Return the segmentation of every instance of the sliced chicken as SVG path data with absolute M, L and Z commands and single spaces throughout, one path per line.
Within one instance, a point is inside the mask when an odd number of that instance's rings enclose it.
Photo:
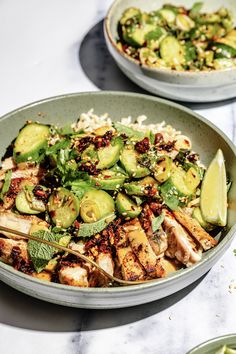
M 124 225 L 124 229 L 127 233 L 131 248 L 137 257 L 139 261 L 144 268 L 148 275 L 155 277 L 161 277 L 163 274 L 163 268 L 159 265 L 157 256 L 154 252 L 144 231 L 138 219 L 134 219 Z
M 5 171 L 10 170 L 16 168 L 16 165 L 14 161 L 13 157 L 11 157 L 4 159 L 2 162 L 2 171 Z
M 213 247 L 217 244 L 217 240 L 216 240 L 203 229 L 197 221 L 190 216 L 180 211 L 174 211 L 174 215 L 178 222 L 185 227 L 188 231 L 201 245 L 205 251 Z
M 117 255 L 119 264 L 121 268 L 121 272 L 123 277 L 123 279 L 131 281 L 136 280 L 140 280 L 144 278 L 145 274 L 145 272 L 131 248 L 130 246 L 126 246 L 128 247 L 119 248 L 117 251 Z
M 169 246 L 165 254 L 170 258 L 174 258 L 176 257 L 179 261 L 187 266 L 190 266 L 201 260 L 201 248 L 198 249 L 197 246 L 193 240 L 181 225 L 177 222 L 172 213 L 166 210 L 164 212 L 165 216 L 164 223 L 164 229 L 168 236 L 168 242 Z
M 32 225 L 37 224 L 47 225 L 48 224 L 44 221 L 35 216 L 24 216 L 16 214 L 10 211 L 0 211 L 0 225 L 6 227 L 25 233 L 29 233 L 32 226 Z M 18 236 L 0 230 L 0 233 L 3 234 L 8 237 L 16 240 L 19 239 L 23 239 L 23 237 Z
M 180 269 L 181 268 L 179 264 L 173 260 L 169 259 L 168 259 L 165 257 L 161 258 L 159 259 L 160 264 L 163 268 L 165 273 L 164 275 L 165 277 L 174 272 Z
M 83 287 L 87 287 L 89 286 L 88 275 L 88 271 L 84 268 L 82 267 L 78 264 L 71 263 L 71 264 L 67 266 L 62 265 L 62 266 L 58 273 L 60 283 L 73 286 Z
M 51 282 L 52 276 L 52 274 L 46 271 L 43 271 L 39 273 L 33 273 L 32 275 L 33 277 L 44 281 L 48 281 Z
M 11 264 L 12 264 L 14 260 L 13 257 L 13 253 L 11 253 L 15 250 L 17 252 L 18 256 L 19 257 L 27 263 L 28 263 L 29 259 L 28 258 L 27 246 L 27 242 L 23 240 L 16 240 L 0 238 L 0 260 L 6 263 Z
M 115 274 L 114 273 L 114 264 L 111 253 L 106 252 L 102 252 L 98 254 L 96 261 L 99 266 L 104 270 L 111 275 Z

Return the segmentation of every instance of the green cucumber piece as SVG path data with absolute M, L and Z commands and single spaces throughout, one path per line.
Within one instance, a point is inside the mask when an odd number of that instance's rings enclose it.
M 148 194 L 148 188 L 155 188 L 158 195 L 158 186 L 154 178 L 148 176 L 143 179 L 139 181 L 135 182 L 125 183 L 124 186 L 125 192 L 129 195 L 144 196 Z
M 198 169 L 194 167 L 190 167 L 186 173 L 185 178 L 184 180 L 186 185 L 188 189 L 194 193 L 194 192 L 199 185 L 201 181 L 201 177 Z
M 160 183 L 163 183 L 170 177 L 171 173 L 172 160 L 169 156 L 165 155 L 162 155 L 158 160 L 153 170 L 154 176 L 156 180 Z
M 176 24 L 177 28 L 183 31 L 189 32 L 191 29 L 195 27 L 195 22 L 188 16 L 184 14 L 178 14 L 176 17 Z
M 35 187 L 36 186 L 24 186 L 24 187 L 18 194 L 15 201 L 15 204 L 18 211 L 25 214 L 30 214 L 35 215 L 44 212 L 46 209 L 46 207 L 42 200 L 37 199 L 32 192 Z
M 79 214 L 79 201 L 77 197 L 70 191 L 65 188 L 60 187 L 52 193 L 49 199 L 48 208 L 49 214 L 54 224 L 59 227 L 63 228 L 67 228 L 72 225 L 74 221 L 75 221 Z
M 138 216 L 141 212 L 142 208 L 133 202 L 128 196 L 123 193 L 118 193 L 116 199 L 116 207 L 120 215 L 124 216 L 126 218 L 134 218 Z
M 28 161 L 37 161 L 42 151 L 47 147 L 47 143 L 50 132 L 49 127 L 45 125 L 37 123 L 30 123 L 25 126 L 19 133 L 15 141 L 13 150 L 13 154 L 14 158 L 17 163 Z
M 194 190 L 193 188 L 189 188 L 191 187 L 191 181 L 188 186 L 186 183 L 186 175 L 187 173 L 180 167 L 172 167 L 171 175 L 170 180 L 173 185 L 176 189 L 180 195 L 189 196 L 193 194 Z M 191 174 L 189 174 L 190 182 L 191 180 Z
M 223 58 L 218 58 L 220 59 L 216 59 L 213 61 L 213 65 L 214 69 L 218 70 L 222 70 L 231 68 L 236 66 L 236 64 L 233 59 Z
M 126 171 L 129 175 L 130 176 L 134 178 L 141 178 L 146 176 L 150 174 L 150 173 L 149 169 L 140 165 L 137 160 L 138 155 L 135 151 L 133 147 L 131 145 L 127 145 L 123 150 L 120 157 L 120 161 L 122 165 Z
M 110 190 L 118 190 L 124 183 L 126 178 L 127 177 L 119 173 L 116 173 L 110 170 L 103 170 L 102 173 L 97 176 L 90 176 L 90 180 L 95 187 L 99 189 Z
M 94 163 L 98 161 L 98 155 L 94 145 L 93 144 L 89 145 L 82 153 L 81 156 L 81 160 L 84 162 L 90 162 Z
M 81 201 L 80 208 L 80 215 L 84 222 L 89 223 L 95 222 L 101 219 L 107 215 L 113 213 L 115 210 L 115 204 L 113 198 L 106 192 L 102 190 L 98 190 L 91 188 L 91 190 L 87 191 L 84 195 Z
M 214 55 L 215 59 L 222 58 L 227 58 L 229 59 L 236 56 L 236 49 L 226 44 L 222 43 L 216 43 L 218 42 L 214 43 L 213 42 L 212 48 L 214 48 Z
M 98 161 L 97 168 L 100 169 L 106 169 L 111 167 L 116 164 L 119 160 L 120 156 L 120 153 L 123 147 L 123 142 L 121 138 L 113 138 L 110 145 L 104 148 L 100 148 L 97 153 L 98 155 Z
M 147 42 L 147 47 L 152 50 L 155 50 L 159 48 L 161 40 L 165 37 L 167 33 L 165 29 L 161 27 L 157 26 L 154 30 L 150 32 L 145 35 L 145 39 Z M 142 47 L 141 51 L 143 49 Z
M 137 8 L 132 7 L 127 9 L 126 9 L 122 15 L 121 20 L 120 18 L 120 23 L 121 25 L 125 25 L 126 22 L 134 17 L 139 16 L 137 17 L 141 17 L 141 11 Z
M 227 33 L 227 35 L 225 37 L 221 38 L 216 42 L 218 43 L 222 43 L 227 45 L 231 47 L 236 50 L 236 29 L 234 29 Z
M 176 12 L 171 8 L 162 8 L 159 12 L 164 19 L 165 19 L 168 24 L 173 24 L 175 22 L 176 16 Z
M 173 66 L 180 65 L 185 63 L 184 50 L 184 48 L 174 36 L 167 36 L 161 41 L 160 46 L 160 53 L 161 57 L 168 65 Z
M 139 53 L 139 57 L 140 61 L 143 65 L 147 65 L 149 66 L 153 65 L 157 61 L 157 57 L 154 51 L 148 48 L 144 47 L 140 49 Z

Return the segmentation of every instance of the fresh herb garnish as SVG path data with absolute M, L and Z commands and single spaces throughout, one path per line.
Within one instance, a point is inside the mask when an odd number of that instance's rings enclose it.
M 118 133 L 125 134 L 127 137 L 132 138 L 140 139 L 140 140 L 144 138 L 145 137 L 145 133 L 140 131 L 135 130 L 132 128 L 126 126 L 118 122 L 116 122 L 115 121 L 114 126 Z
M 0 193 L 0 200 L 4 200 L 3 199 L 5 195 L 8 191 L 10 187 L 12 174 L 12 170 L 10 170 L 6 172 L 5 176 L 4 185 L 3 183 L 2 189 Z
M 42 271 L 47 265 L 57 251 L 57 249 L 53 247 L 37 241 L 29 240 L 28 245 L 28 251 L 31 259 L 33 263 L 35 269 L 38 273 Z M 34 233 L 33 232 L 33 236 L 46 240 L 57 243 L 59 242 L 61 238 L 65 236 L 65 234 L 59 234 L 48 231 L 41 230 Z
M 79 231 L 78 229 L 77 236 L 82 237 L 88 237 L 96 234 L 102 231 L 107 227 L 110 222 L 114 220 L 116 216 L 114 215 L 116 214 L 112 213 L 101 219 L 100 220 L 93 223 L 84 223 L 80 224 Z
M 162 213 L 157 217 L 155 217 L 152 221 L 152 230 L 153 232 L 157 231 L 160 227 L 162 223 L 164 220 L 164 214 Z

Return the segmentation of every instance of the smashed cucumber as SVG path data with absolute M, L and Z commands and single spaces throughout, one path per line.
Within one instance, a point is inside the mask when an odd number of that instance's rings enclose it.
M 158 187 L 157 183 L 153 177 L 148 176 L 143 179 L 139 181 L 135 182 L 125 183 L 124 186 L 125 192 L 130 195 L 143 196 L 145 196 L 147 193 L 148 195 L 148 189 L 151 188 L 155 188 L 157 195 L 158 193 Z
M 116 207 L 120 215 L 124 216 L 126 218 L 134 218 L 138 216 L 141 212 L 142 210 L 143 209 L 139 206 L 126 195 L 127 194 L 122 193 L 118 193 L 116 199 Z
M 141 18 L 141 11 L 137 8 L 131 7 L 124 11 L 124 12 L 120 21 L 120 24 L 123 25 L 129 20 L 133 18 L 133 17 L 140 16 Z
M 175 37 L 169 35 L 163 39 L 160 45 L 160 53 L 161 57 L 167 64 L 171 66 L 174 65 L 178 65 L 185 64 L 185 60 L 184 49 L 183 47 Z
M 122 173 L 117 173 L 110 170 L 104 170 L 97 176 L 90 176 L 90 180 L 95 187 L 99 189 L 110 190 L 116 190 L 118 189 L 124 184 L 125 180 L 127 177 L 121 174 Z
M 123 167 L 129 175 L 130 176 L 134 178 L 141 178 L 146 176 L 150 174 L 150 173 L 149 169 L 140 165 L 137 160 L 138 155 L 135 151 L 133 147 L 131 145 L 127 145 L 123 150 L 120 157 L 120 161 Z
M 120 153 L 123 147 L 123 143 L 122 139 L 118 137 L 113 139 L 112 140 L 110 145 L 106 147 L 98 149 L 98 161 L 97 168 L 100 169 L 110 168 L 118 162 L 120 157 Z
M 24 186 L 24 187 L 18 194 L 15 201 L 16 209 L 20 212 L 26 214 L 30 214 L 35 215 L 43 212 L 47 209 L 43 201 L 36 198 L 33 193 L 35 186 Z M 44 188 L 46 187 L 41 187 Z
M 158 160 L 153 170 L 154 176 L 156 180 L 160 183 L 163 183 L 170 177 L 171 173 L 172 160 L 169 156 L 165 155 L 162 155 Z
M 106 192 L 102 190 L 97 190 L 93 188 L 90 189 L 92 190 L 87 191 L 84 195 L 81 201 L 80 208 L 80 215 L 84 222 L 89 223 L 95 222 L 112 213 L 115 211 L 115 204 L 113 198 Z
M 79 214 L 79 201 L 77 197 L 70 191 L 65 188 L 60 187 L 52 193 L 49 199 L 48 208 L 49 214 L 54 224 L 59 227 L 66 228 L 70 227 L 74 221 L 75 221 Z
M 30 123 L 25 126 L 19 133 L 15 141 L 13 150 L 13 154 L 14 158 L 17 163 L 29 161 L 37 161 L 41 153 L 47 146 L 47 140 L 49 136 L 50 132 L 49 127 L 45 125 L 37 123 Z

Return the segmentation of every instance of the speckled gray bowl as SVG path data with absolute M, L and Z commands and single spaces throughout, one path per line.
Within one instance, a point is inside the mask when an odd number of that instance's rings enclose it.
M 112 92 L 98 92 L 92 93 L 72 94 L 51 98 L 37 102 L 19 109 L 6 115 L 0 119 L 0 156 L 4 155 L 5 149 L 16 135 L 26 120 L 36 120 L 45 123 L 63 124 L 77 120 L 80 114 L 92 108 L 99 114 L 108 112 L 114 121 L 130 115 L 134 118 L 141 114 L 147 115 L 149 123 L 160 122 L 164 120 L 191 138 L 194 150 L 200 153 L 203 163 L 208 164 L 219 147 L 223 150 L 226 161 L 227 170 L 230 180 L 234 182 L 229 193 L 229 203 L 228 224 L 223 233 L 222 240 L 215 248 L 205 253 L 199 263 L 190 268 L 176 272 L 167 278 L 158 280 L 152 283 L 129 287 L 109 288 L 80 288 L 45 282 L 36 279 L 15 270 L 6 264 L 0 263 L 0 279 L 18 290 L 43 300 L 69 306 L 85 308 L 115 308 L 132 306 L 153 301 L 164 297 L 184 288 L 199 278 L 213 266 L 230 245 L 236 230 L 236 154 L 235 147 L 225 135 L 211 123 L 190 110 L 174 103 L 153 97 L 139 94 Z
M 217 350 L 218 350 L 225 345 L 229 346 L 231 349 L 235 349 L 236 351 L 236 334 L 230 334 L 210 339 L 210 340 L 200 344 L 188 352 L 187 354 L 215 354 Z
M 163 0 L 116 0 L 112 5 L 107 14 L 104 24 L 104 30 L 106 42 L 109 50 L 111 54 L 122 71 L 133 81 L 143 88 L 155 94 L 165 97 L 177 100 L 193 102 L 205 102 L 216 101 L 236 97 L 236 68 L 223 70 L 217 70 L 209 72 L 180 72 L 169 69 L 165 69 L 151 68 L 145 65 L 139 65 L 139 63 L 117 48 L 116 44 L 116 40 L 118 36 L 117 31 L 117 24 L 124 10 L 130 7 L 137 7 L 148 12 L 159 8 L 165 3 L 169 3 L 169 1 Z M 233 13 L 236 21 L 236 1 L 232 0 L 205 0 L 203 10 L 207 12 L 215 11 L 222 6 L 229 8 Z M 183 5 L 189 9 L 196 0 L 172 0 L 170 4 L 177 5 Z

